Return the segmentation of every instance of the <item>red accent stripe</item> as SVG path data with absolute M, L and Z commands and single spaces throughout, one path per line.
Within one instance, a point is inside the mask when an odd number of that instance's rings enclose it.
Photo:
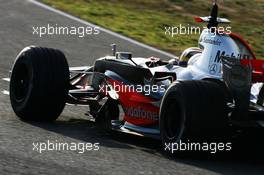
M 241 62 L 241 64 L 246 65 L 251 65 L 253 70 L 252 73 L 252 81 L 253 83 L 260 82 L 264 82 L 264 60 L 258 60 L 254 59 L 252 60 L 246 59 L 242 59 Z
M 195 22 L 199 23 L 203 22 L 203 19 L 199 17 L 194 17 L 195 21 Z
M 251 46 L 239 35 L 234 33 L 230 33 L 229 36 L 234 39 L 238 39 L 240 42 L 241 40 L 241 42 L 249 51 L 252 55 L 254 60 L 255 58 L 256 60 L 256 56 L 252 50 Z

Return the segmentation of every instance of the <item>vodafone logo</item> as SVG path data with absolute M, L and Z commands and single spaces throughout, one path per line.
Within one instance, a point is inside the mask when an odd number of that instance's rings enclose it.
M 157 121 L 158 119 L 158 113 L 156 112 L 148 111 L 140 108 L 126 107 L 125 106 L 124 110 L 127 115 L 131 117 L 144 119 Z

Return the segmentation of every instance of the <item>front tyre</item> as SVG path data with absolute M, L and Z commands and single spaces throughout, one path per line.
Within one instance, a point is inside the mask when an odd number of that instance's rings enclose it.
M 12 68 L 11 78 L 10 83 L 10 98 L 12 107 L 17 116 L 23 120 L 32 121 L 51 121 L 56 120 L 61 113 L 65 105 L 68 96 L 69 80 L 69 67 L 66 59 L 64 55 L 61 51 L 55 49 L 30 46 L 22 50 L 18 55 Z

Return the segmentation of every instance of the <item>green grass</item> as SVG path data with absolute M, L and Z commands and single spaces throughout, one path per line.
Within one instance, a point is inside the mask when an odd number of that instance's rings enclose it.
M 103 27 L 132 38 L 136 40 L 150 45 L 169 52 L 178 55 L 186 48 L 198 45 L 197 44 L 199 35 L 176 35 L 173 38 L 165 34 L 164 26 L 178 26 L 179 24 L 188 25 L 186 24 L 195 25 L 193 18 L 195 16 L 205 16 L 209 15 L 211 4 L 211 0 L 99 0 L 40 0 L 43 2 L 58 9 L 65 11 L 73 15 L 96 24 Z M 264 30 L 263 26 L 264 20 L 264 0 L 253 0 L 249 1 L 245 0 L 225 0 L 224 3 L 220 0 L 220 16 L 228 18 L 232 21 L 232 32 L 237 33 L 242 36 L 252 47 L 258 58 L 264 58 Z

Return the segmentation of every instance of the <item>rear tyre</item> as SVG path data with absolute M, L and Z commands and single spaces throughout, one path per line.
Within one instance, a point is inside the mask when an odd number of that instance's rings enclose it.
M 162 144 L 167 152 L 173 151 L 166 146 L 176 143 L 183 142 L 195 141 L 193 142 L 210 141 L 220 139 L 224 132 L 227 131 L 228 125 L 226 101 L 226 97 L 225 91 L 220 84 L 215 82 L 209 81 L 186 81 L 182 82 L 177 82 L 171 85 L 166 92 L 162 100 L 160 111 L 160 131 Z
M 68 96 L 69 80 L 69 67 L 66 59 L 64 55 L 61 51 L 55 49 L 30 46 L 22 50 L 18 55 L 13 66 L 11 75 L 10 86 L 10 98 L 12 107 L 17 116 L 23 120 L 34 121 L 51 121 L 56 120 L 61 113 L 65 105 Z

